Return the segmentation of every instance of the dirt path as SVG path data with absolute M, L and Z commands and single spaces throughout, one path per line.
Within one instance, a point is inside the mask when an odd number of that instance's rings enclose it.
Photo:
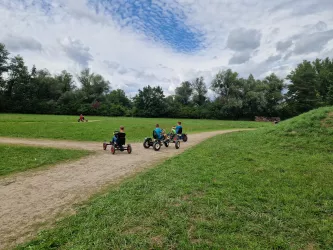
M 73 205 L 77 204 L 86 200 L 94 194 L 100 191 L 108 185 L 115 183 L 127 176 L 144 169 L 150 167 L 160 161 L 180 153 L 204 140 L 217 134 L 222 134 L 232 132 L 241 131 L 243 130 L 227 130 L 229 131 L 208 132 L 189 135 L 189 141 L 181 144 L 180 150 L 176 150 L 173 143 L 167 149 L 163 146 L 159 152 L 155 152 L 152 148 L 148 149 L 144 149 L 141 143 L 132 143 L 133 151 L 130 156 L 125 152 L 121 152 L 117 151 L 115 155 L 110 155 L 109 146 L 107 151 L 102 151 L 102 143 L 43 140 L 11 138 L 0 137 L 0 143 L 7 143 L 38 146 L 66 148 L 77 148 L 97 151 L 94 155 L 86 157 L 74 162 L 60 164 L 47 169 L 30 171 L 12 175 L 4 178 L 0 178 L 0 249 L 3 249 L 14 246 L 36 235 L 36 232 L 63 215 L 73 212 Z

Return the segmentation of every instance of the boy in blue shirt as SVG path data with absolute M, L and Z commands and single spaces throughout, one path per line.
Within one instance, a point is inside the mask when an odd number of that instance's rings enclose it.
M 164 131 L 159 127 L 159 124 L 156 124 L 156 128 L 153 130 L 156 132 L 157 136 L 157 138 L 161 140 L 162 138 L 163 140 L 164 136 L 162 132 Z
M 177 126 L 176 127 L 176 132 L 177 134 L 181 134 L 182 129 L 181 122 L 179 121 Z

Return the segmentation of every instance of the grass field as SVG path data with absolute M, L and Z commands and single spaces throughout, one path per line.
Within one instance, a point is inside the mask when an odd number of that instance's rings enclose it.
M 279 124 L 273 127 L 254 131 L 222 135 L 205 142 L 186 152 L 113 188 L 105 195 L 97 197 L 78 210 L 77 214 L 60 221 L 54 229 L 41 232 L 37 239 L 17 249 L 211 249 L 333 249 L 333 243 L 333 147 L 332 140 L 333 108 L 323 108 Z
M 128 140 L 132 142 L 140 142 L 146 137 L 151 135 L 156 123 L 160 123 L 160 127 L 164 128 L 169 132 L 172 126 L 176 124 L 177 119 L 149 118 L 104 117 L 85 117 L 89 121 L 82 123 L 77 122 L 78 116 L 35 115 L 0 114 L 0 136 L 39 138 L 48 138 L 74 140 L 91 141 L 102 141 L 111 139 L 113 131 L 119 129 L 120 124 L 125 126 Z M 252 128 L 272 126 L 272 123 L 263 123 L 243 121 L 229 121 L 181 119 L 185 133 L 190 133 L 206 131 L 219 130 L 238 128 Z
M 88 155 L 89 153 L 88 151 L 76 150 L 68 150 L 49 148 L 28 147 L 20 146 L 6 145 L 0 144 L 0 176 L 4 176 L 12 173 L 24 171 L 30 169 L 46 166 L 68 160 L 75 159 Z

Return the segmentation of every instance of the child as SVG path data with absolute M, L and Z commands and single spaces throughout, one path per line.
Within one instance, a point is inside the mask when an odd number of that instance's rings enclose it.
M 172 134 L 176 134 L 176 128 L 177 127 L 173 126 L 171 132 Z
M 120 133 L 124 133 L 124 126 L 120 126 L 120 131 L 116 131 L 113 133 L 114 135 L 112 139 L 112 144 L 114 144 L 116 142 L 117 138 L 116 134 Z
M 159 126 L 159 124 L 156 124 L 156 126 L 154 130 L 156 132 L 157 136 L 157 138 L 161 140 L 162 139 L 164 138 L 163 131 Z
M 84 117 L 83 114 L 80 114 L 79 121 L 84 121 Z
M 181 122 L 179 121 L 177 126 L 176 127 L 176 132 L 177 134 L 181 134 L 182 129 Z

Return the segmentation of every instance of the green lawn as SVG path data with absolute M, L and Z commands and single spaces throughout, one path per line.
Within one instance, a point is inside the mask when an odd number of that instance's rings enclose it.
M 78 209 L 77 214 L 60 221 L 54 229 L 41 232 L 37 238 L 18 249 L 211 249 L 333 249 L 333 148 L 332 139 L 333 131 L 329 121 L 321 122 L 333 108 L 327 108 L 315 111 L 266 129 L 221 135 L 207 141 L 123 183 L 117 187 L 111 188 L 106 195 L 96 197 L 85 206 Z
M 164 128 L 169 132 L 172 126 L 176 124 L 177 119 L 149 118 L 104 117 L 92 117 L 86 116 L 87 122 L 82 123 L 77 122 L 78 116 L 33 115 L 0 114 L 0 136 L 39 138 L 47 138 L 92 141 L 99 141 L 110 140 L 113 131 L 119 129 L 120 124 L 124 126 L 127 133 L 127 137 L 129 141 L 136 142 L 142 141 L 147 136 L 151 136 L 156 123 L 160 123 L 160 127 Z M 207 131 L 240 128 L 252 128 L 272 126 L 272 123 L 265 123 L 242 121 L 201 120 L 187 119 L 181 119 L 185 133 L 189 133 Z
M 76 159 L 87 155 L 91 152 L 79 150 L 66 150 L 50 148 L 45 148 L 17 146 L 8 145 L 0 144 L 0 176 L 2 176 L 17 172 L 25 171 L 26 170 L 46 166 L 57 163 L 67 160 Z

